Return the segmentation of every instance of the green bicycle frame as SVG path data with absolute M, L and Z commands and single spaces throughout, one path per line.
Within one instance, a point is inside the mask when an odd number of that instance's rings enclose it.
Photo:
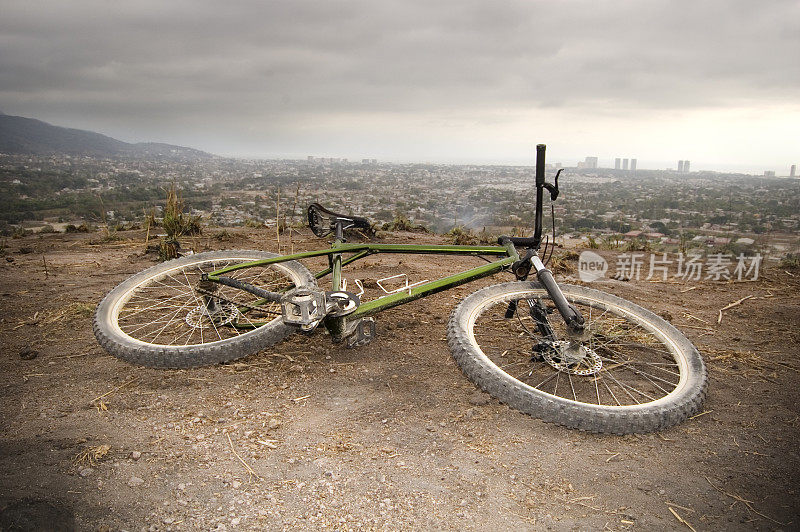
M 551 200 L 555 200 L 559 193 L 558 180 L 561 170 L 556 174 L 554 184 L 547 183 L 545 177 L 545 144 L 537 144 L 536 149 L 536 195 L 535 228 L 533 237 L 503 237 L 504 246 L 468 246 L 380 244 L 344 244 L 343 232 L 346 224 L 367 223 L 365 219 L 356 220 L 328 211 L 317 204 L 309 206 L 309 222 L 315 234 L 319 234 L 311 213 L 311 206 L 332 216 L 331 232 L 335 231 L 335 240 L 330 249 L 293 254 L 231 266 L 211 273 L 206 277 L 212 281 L 222 282 L 219 276 L 240 269 L 328 255 L 329 267 L 316 275 L 317 280 L 331 273 L 333 291 L 343 291 L 342 267 L 370 255 L 380 253 L 467 255 L 500 255 L 499 260 L 437 280 L 410 287 L 362 304 L 350 315 L 339 317 L 325 317 L 325 327 L 336 337 L 340 337 L 345 328 L 345 320 L 369 316 L 392 307 L 484 277 L 489 276 L 509 267 L 513 268 L 516 279 L 526 279 L 533 266 L 539 281 L 547 290 L 571 334 L 577 338 L 584 332 L 584 319 L 578 310 L 568 302 L 550 272 L 536 254 L 541 246 L 543 195 L 546 189 L 550 194 Z M 528 248 L 524 260 L 520 260 L 515 244 Z M 262 291 L 262 296 L 275 300 L 272 293 Z
M 334 291 L 343 290 L 342 267 L 368 256 L 381 253 L 412 254 L 427 254 L 477 256 L 488 255 L 502 257 L 495 261 L 433 281 L 429 281 L 400 292 L 392 293 L 360 305 L 355 312 L 345 317 L 326 319 L 324 324 L 332 333 L 342 330 L 345 318 L 352 320 L 373 315 L 390 308 L 472 281 L 495 274 L 509 267 L 520 258 L 512 243 L 505 246 L 416 245 L 396 244 L 349 244 L 336 240 L 329 249 L 311 251 L 265 259 L 234 265 L 209 273 L 207 278 L 211 281 L 218 281 L 220 276 L 242 269 L 316 257 L 329 256 L 329 267 L 315 274 L 317 280 L 332 275 L 332 286 Z

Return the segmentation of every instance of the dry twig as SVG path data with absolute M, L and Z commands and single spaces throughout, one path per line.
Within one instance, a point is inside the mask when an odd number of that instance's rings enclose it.
M 708 477 L 705 477 L 707 481 L 714 489 L 723 494 L 739 502 L 741 502 L 752 512 L 779 525 L 786 526 L 790 523 L 783 523 L 772 518 L 756 510 L 752 506 L 753 502 L 745 499 L 737 495 L 728 492 L 714 485 Z
M 695 510 L 692 509 L 675 503 L 670 501 L 665 501 L 665 505 L 671 506 L 685 510 L 690 512 L 695 513 Z
M 140 379 L 138 377 L 134 377 L 134 378 L 111 390 L 97 397 L 90 401 L 90 404 L 95 402 L 118 391 L 124 387 Z
M 689 313 L 685 313 L 682 315 L 688 319 L 693 319 L 700 322 L 710 325 L 711 324 L 707 321 L 697 317 Z
M 717 323 L 720 324 L 722 320 L 723 312 L 724 311 L 739 305 L 749 298 L 755 297 L 752 295 L 748 295 L 724 307 L 717 312 L 719 312 L 718 316 Z
M 226 434 L 229 441 L 230 447 L 232 451 L 235 456 L 244 466 L 248 472 L 251 477 L 255 477 L 258 480 L 262 479 L 241 457 L 237 452 L 234 447 L 231 439 L 230 434 Z
M 677 513 L 672 507 L 667 507 L 670 509 L 669 510 L 678 521 L 688 527 L 693 532 L 697 532 L 691 524 L 690 524 Z
M 711 332 L 714 330 L 708 327 L 697 326 L 687 325 L 681 325 L 681 327 L 689 328 Z

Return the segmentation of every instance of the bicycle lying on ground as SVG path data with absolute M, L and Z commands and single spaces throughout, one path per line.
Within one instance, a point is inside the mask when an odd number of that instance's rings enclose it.
M 447 325 L 448 342 L 455 360 L 467 377 L 491 395 L 514 408 L 547 421 L 582 430 L 622 434 L 654 431 L 677 424 L 698 411 L 706 394 L 707 373 L 699 352 L 680 331 L 653 313 L 624 299 L 582 286 L 558 285 L 541 259 L 543 198 L 545 189 L 553 202 L 559 194 L 557 173 L 553 184 L 545 181 L 545 145 L 538 145 L 535 180 L 537 190 L 534 237 L 501 237 L 496 245 L 465 246 L 346 243 L 345 229 L 370 229 L 366 218 L 337 214 L 315 203 L 308 208 L 309 225 L 316 236 L 335 235 L 330 248 L 281 256 L 263 251 L 202 252 L 163 263 L 136 274 L 109 292 L 97 308 L 93 329 L 100 344 L 112 355 L 135 364 L 163 368 L 187 368 L 229 361 L 261 351 L 299 330 L 309 333 L 322 324 L 335 341 L 358 347 L 375 338 L 374 316 L 384 310 L 500 272 L 511 271 L 517 280 L 480 289 L 458 303 Z M 358 280 L 359 293 L 348 291 L 342 268 L 366 257 L 383 253 L 426 254 L 495 257 L 487 263 L 437 280 L 412 283 L 395 275 L 377 282 L 385 295 L 362 302 L 363 286 Z M 328 256 L 328 268 L 313 275 L 299 260 Z M 323 291 L 316 281 L 330 275 L 333 290 Z M 527 280 L 533 270 L 539 282 Z M 389 285 L 400 280 L 398 289 Z

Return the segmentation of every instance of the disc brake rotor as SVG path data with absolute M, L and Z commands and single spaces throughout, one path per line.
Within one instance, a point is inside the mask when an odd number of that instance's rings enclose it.
M 600 356 L 592 350 L 582 345 L 573 345 L 571 341 L 565 340 L 552 342 L 549 349 L 545 349 L 540 353 L 546 362 L 558 370 L 574 375 L 586 376 L 598 373 L 602 367 L 602 360 Z
M 240 316 L 240 312 L 234 304 L 226 302 L 217 302 L 216 311 L 210 312 L 205 305 L 199 305 L 188 312 L 185 318 L 186 323 L 191 327 L 196 328 L 206 328 L 225 325 L 231 323 Z

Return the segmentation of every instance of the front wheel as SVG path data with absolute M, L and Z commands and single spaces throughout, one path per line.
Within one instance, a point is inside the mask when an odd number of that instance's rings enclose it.
M 545 289 L 536 282 L 511 282 L 488 287 L 471 294 L 454 311 L 448 326 L 448 340 L 456 362 L 467 376 L 484 390 L 509 406 L 543 420 L 586 431 L 622 434 L 650 432 L 677 424 L 699 411 L 705 396 L 707 373 L 699 352 L 680 331 L 653 313 L 628 301 L 606 293 L 579 286 L 559 285 L 567 300 L 581 312 L 586 322 L 586 332 L 580 340 L 569 339 L 564 323 Z
M 277 257 L 274 253 L 259 251 L 222 251 L 194 254 L 154 266 L 128 279 L 109 292 L 97 308 L 94 321 L 94 332 L 100 344 L 112 355 L 138 365 L 165 368 L 186 368 L 225 362 L 255 353 L 281 340 L 296 329 L 283 323 L 280 304 L 266 301 L 246 291 L 202 280 L 202 275 L 233 265 Z M 296 286 L 316 286 L 314 276 L 296 260 L 268 265 L 248 267 L 230 272 L 228 276 L 272 292 L 284 292 Z

